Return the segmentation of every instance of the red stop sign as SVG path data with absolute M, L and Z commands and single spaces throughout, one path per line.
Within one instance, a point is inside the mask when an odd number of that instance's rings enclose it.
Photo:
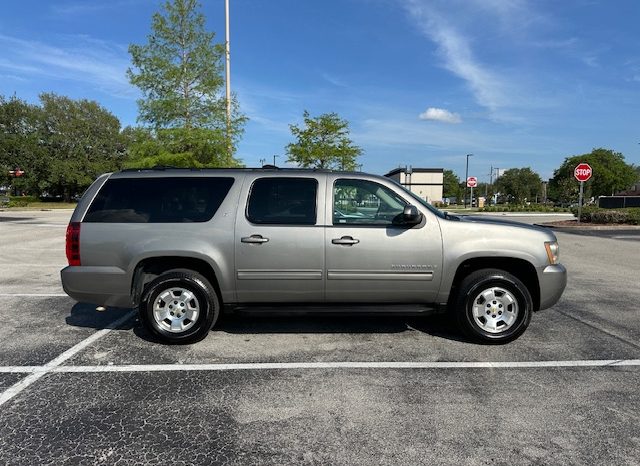
M 577 180 L 581 182 L 586 182 L 591 178 L 592 174 L 592 169 L 589 164 L 585 163 L 579 163 L 574 170 L 574 175 Z

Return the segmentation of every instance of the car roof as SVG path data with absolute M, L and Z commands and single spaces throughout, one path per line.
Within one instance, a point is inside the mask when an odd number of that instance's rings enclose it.
M 282 168 L 271 165 L 267 165 L 263 167 L 233 168 L 185 168 L 161 166 L 150 168 L 131 168 L 112 173 L 110 178 L 126 178 L 176 176 L 203 176 L 233 174 L 259 173 L 264 174 L 281 174 L 292 175 L 299 174 L 303 175 L 316 174 L 331 174 L 329 173 L 363 177 L 368 176 L 379 177 L 381 176 L 362 172 L 339 170 L 307 168 Z

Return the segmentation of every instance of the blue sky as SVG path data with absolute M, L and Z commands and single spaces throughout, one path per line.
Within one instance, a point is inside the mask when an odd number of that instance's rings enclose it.
M 238 96 L 242 110 L 250 119 L 237 155 L 249 166 L 257 166 L 262 158 L 283 164 L 285 144 L 292 142 L 288 124 L 300 122 L 305 108 L 313 115 L 334 111 L 350 122 L 352 139 L 365 150 L 360 160 L 365 171 L 383 174 L 399 166 L 451 168 L 464 177 L 465 154 L 471 153 L 469 174 L 486 180 L 491 166 L 505 168 L 530 166 L 546 180 L 567 156 L 589 152 L 596 146 L 622 151 L 629 163 L 640 164 L 640 35 L 638 26 L 640 3 L 636 0 L 599 1 L 581 0 L 231 0 L 231 25 L 232 87 Z M 129 85 L 124 73 L 129 65 L 128 44 L 145 42 L 153 12 L 158 10 L 160 0 L 3 0 L 0 21 L 0 95 L 16 95 L 33 103 L 42 91 L 96 100 L 121 119 L 123 125 L 136 124 L 138 91 Z M 218 41 L 224 41 L 224 0 L 203 0 L 203 11 Z

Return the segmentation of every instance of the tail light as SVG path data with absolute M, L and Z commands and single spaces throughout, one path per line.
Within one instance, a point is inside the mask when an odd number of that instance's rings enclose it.
M 81 266 L 80 255 L 80 232 L 81 222 L 70 222 L 67 228 L 66 235 L 66 255 L 68 262 L 70 266 Z

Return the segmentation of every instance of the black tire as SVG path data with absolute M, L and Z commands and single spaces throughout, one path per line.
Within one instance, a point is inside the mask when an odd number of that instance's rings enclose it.
M 502 344 L 515 340 L 525 331 L 531 320 L 533 309 L 533 301 L 529 290 L 518 278 L 503 270 L 495 269 L 481 269 L 470 274 L 461 281 L 454 303 L 454 311 L 459 325 L 466 335 L 478 342 L 494 344 Z M 492 296 L 496 299 L 486 300 L 486 296 Z
M 201 275 L 195 272 L 167 272 L 157 277 L 146 286 L 139 307 L 139 313 L 141 321 L 147 330 L 160 341 L 171 344 L 186 344 L 198 342 L 206 337 L 218 318 L 220 309 L 220 300 L 213 286 Z M 171 322 L 175 322 L 177 329 L 171 326 Z M 166 319 L 161 318 L 162 313 L 166 313 Z M 192 321 L 189 317 L 194 317 Z

